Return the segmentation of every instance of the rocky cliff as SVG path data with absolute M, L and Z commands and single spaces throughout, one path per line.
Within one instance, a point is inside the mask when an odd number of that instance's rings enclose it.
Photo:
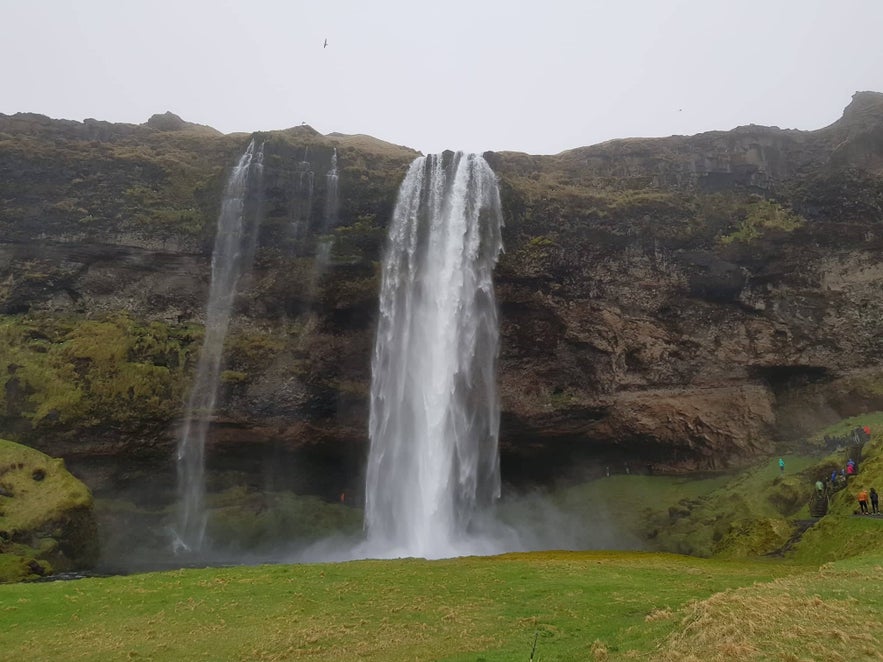
M 723 468 L 768 451 L 775 440 L 796 440 L 820 423 L 883 406 L 883 263 L 883 94 L 858 92 L 840 120 L 811 133 L 754 126 L 687 137 L 619 140 L 545 157 L 503 152 L 485 154 L 500 179 L 506 226 L 496 284 L 501 311 L 502 456 L 504 481 L 548 481 L 584 465 L 662 469 Z M 64 121 L 22 114 L 0 117 L 0 434 L 65 458 L 88 474 L 95 489 L 124 489 L 141 478 L 171 483 L 171 461 L 185 393 L 202 336 L 213 237 L 224 179 L 252 135 L 222 135 L 166 113 L 138 126 Z M 262 218 L 253 266 L 241 286 L 227 347 L 220 405 L 209 438 L 209 462 L 219 485 L 230 472 L 266 475 L 298 490 L 329 496 L 357 486 L 365 453 L 370 360 L 384 233 L 399 183 L 416 152 L 363 136 L 323 135 L 305 127 L 253 135 L 266 146 L 263 185 L 251 197 Z M 340 209 L 330 219 L 324 204 L 332 151 L 338 154 Z M 330 246 L 329 258 L 317 261 L 320 246 Z

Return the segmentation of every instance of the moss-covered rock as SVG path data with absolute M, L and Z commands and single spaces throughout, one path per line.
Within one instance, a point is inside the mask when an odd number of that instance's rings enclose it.
M 88 488 L 66 470 L 62 460 L 52 458 L 33 449 L 0 439 L 0 581 L 12 581 L 59 571 L 88 568 L 96 564 L 98 552 L 97 528 L 92 508 L 92 496 Z
M 760 518 L 758 519 L 744 519 L 733 522 L 728 532 L 714 545 L 714 555 L 729 558 L 756 556 L 768 553 L 785 545 L 792 535 L 795 526 L 784 518 Z

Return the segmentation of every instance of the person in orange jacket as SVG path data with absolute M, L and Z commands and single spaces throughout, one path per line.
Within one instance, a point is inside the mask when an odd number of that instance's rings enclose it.
M 859 504 L 861 513 L 866 515 L 870 513 L 868 513 L 868 493 L 866 489 L 862 488 L 858 493 L 857 497 Z

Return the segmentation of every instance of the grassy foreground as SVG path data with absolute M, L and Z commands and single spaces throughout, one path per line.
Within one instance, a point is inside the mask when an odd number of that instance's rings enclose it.
M 883 554 L 816 567 L 764 561 L 723 561 L 644 553 L 577 552 L 522 554 L 437 561 L 407 560 L 190 570 L 68 582 L 0 585 L 0 647 L 6 659 L 53 660 L 153 659 L 158 660 L 401 660 L 496 661 L 528 660 L 536 637 L 535 661 L 629 659 L 689 660 L 748 659 L 882 660 L 883 583 L 867 579 L 880 576 Z
M 0 585 L 0 649 L 4 659 L 51 660 L 342 660 L 479 662 L 609 660 L 714 661 L 722 660 L 842 661 L 883 660 L 883 519 L 854 516 L 856 488 L 883 484 L 883 437 L 877 432 L 864 450 L 860 474 L 831 500 L 830 511 L 782 558 L 757 558 L 761 536 L 744 522 L 778 522 L 806 515 L 805 495 L 825 467 L 845 461 L 842 453 L 786 456 L 788 471 L 781 476 L 774 459 L 735 476 L 688 481 L 678 477 L 616 476 L 564 492 L 562 505 L 584 505 L 601 523 L 606 517 L 636 531 L 659 526 L 653 537 L 669 545 L 681 541 L 712 558 L 633 552 L 544 552 L 430 561 L 416 559 L 201 569 L 52 583 Z M 875 432 L 883 426 L 883 420 L 873 419 Z

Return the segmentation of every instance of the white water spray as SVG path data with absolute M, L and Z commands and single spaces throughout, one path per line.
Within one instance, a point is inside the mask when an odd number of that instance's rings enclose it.
M 441 557 L 481 552 L 472 534 L 476 517 L 499 497 L 500 485 L 498 449 L 499 407 L 496 385 L 498 329 L 492 272 L 501 249 L 501 209 L 496 177 L 484 159 L 476 154 L 448 153 L 415 159 L 402 184 L 389 231 L 380 296 L 380 315 L 373 357 L 369 431 L 371 444 L 367 469 L 366 502 L 367 555 Z
M 195 379 L 188 399 L 184 424 L 177 447 L 177 460 L 179 501 L 178 524 L 173 543 L 175 550 L 199 551 L 203 545 L 206 525 L 205 498 L 205 442 L 210 421 L 216 404 L 222 355 L 239 278 L 251 259 L 256 233 L 247 227 L 245 221 L 245 204 L 250 182 L 253 176 L 260 178 L 263 167 L 263 144 L 256 149 L 253 139 L 230 175 L 224 191 L 212 258 L 212 274 L 206 314 L 205 334 L 197 365 Z

